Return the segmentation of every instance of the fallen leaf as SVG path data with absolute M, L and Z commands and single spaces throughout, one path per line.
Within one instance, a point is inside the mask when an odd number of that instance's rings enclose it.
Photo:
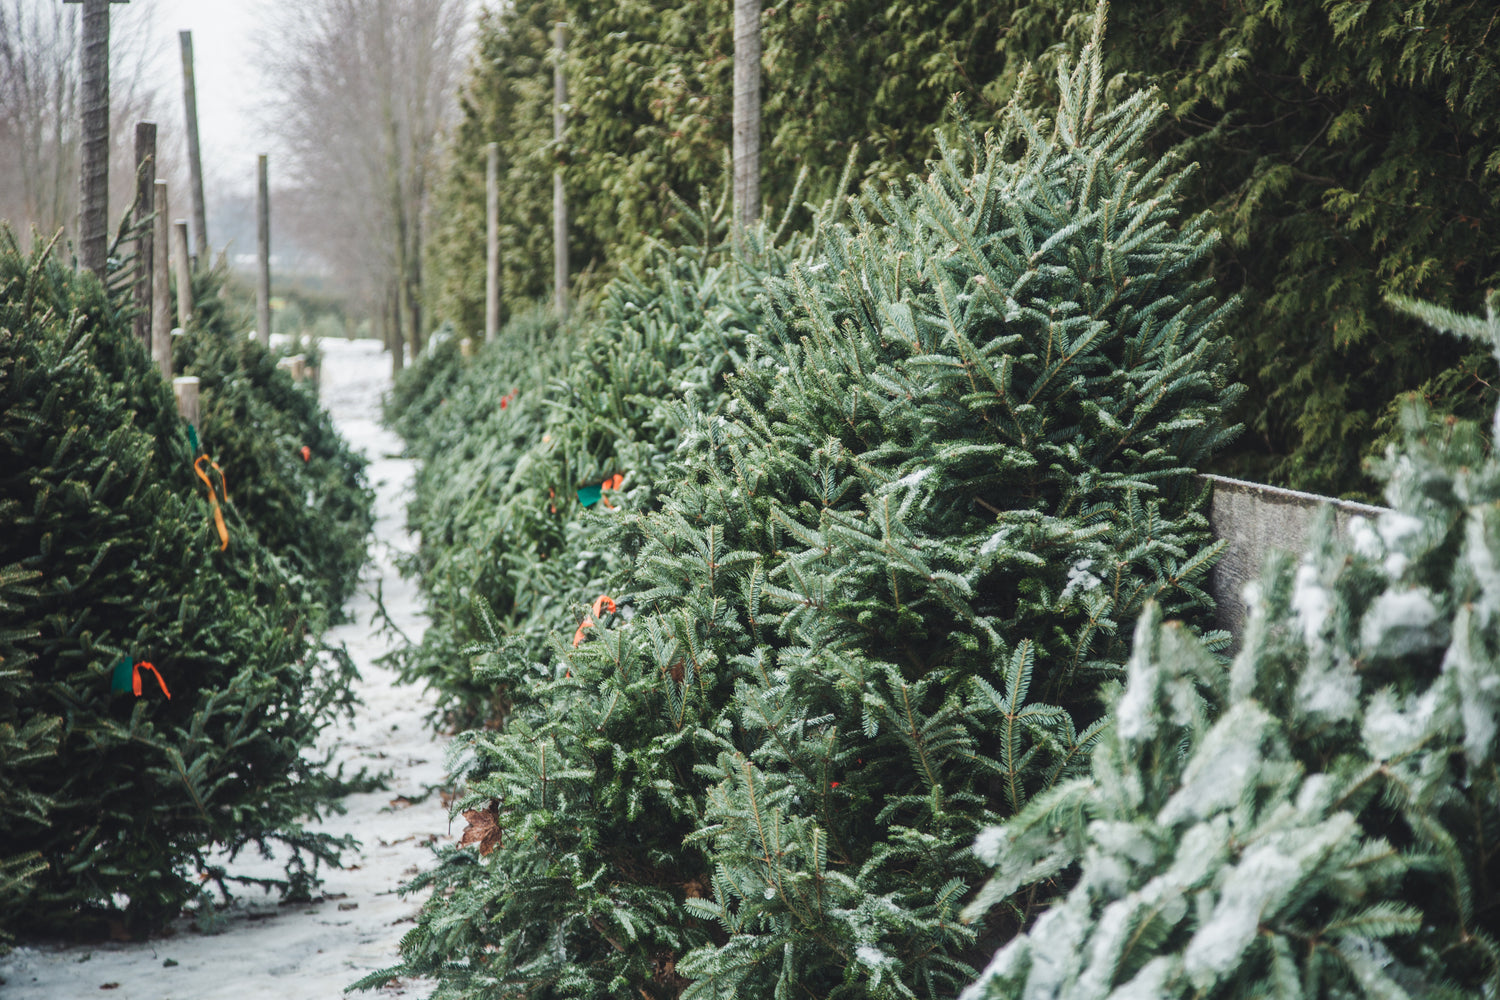
M 485 810 L 468 810 L 463 813 L 467 826 L 460 839 L 459 847 L 477 843 L 481 856 L 486 856 L 502 844 L 502 831 L 498 823 L 497 803 L 493 800 Z

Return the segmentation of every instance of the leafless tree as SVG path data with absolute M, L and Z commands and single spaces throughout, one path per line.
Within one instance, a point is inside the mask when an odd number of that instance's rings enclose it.
M 75 237 L 79 192 L 80 118 L 79 5 L 65 5 L 58 0 L 0 0 L 0 220 L 7 220 L 23 235 L 33 227 L 48 239 L 60 229 Z M 134 202 L 133 122 L 157 116 L 158 97 L 150 71 L 154 55 L 148 46 L 155 10 L 151 0 L 137 0 L 111 8 L 111 154 L 110 217 L 113 224 Z M 169 163 L 158 166 L 158 176 L 167 176 Z
M 288 171 L 301 192 L 299 217 L 287 223 L 302 239 L 320 248 L 347 288 L 361 296 L 365 308 L 388 333 L 391 342 L 420 350 L 422 338 L 422 273 L 423 210 L 440 131 L 452 112 L 469 20 L 470 0 L 308 0 L 267 9 L 272 25 L 259 47 L 269 89 L 274 93 L 271 125 L 289 159 Z M 400 365 L 401 351 L 394 352 L 393 364 Z

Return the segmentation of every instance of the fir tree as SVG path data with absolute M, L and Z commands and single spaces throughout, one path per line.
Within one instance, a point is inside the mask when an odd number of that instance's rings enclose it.
M 995 878 L 968 911 L 975 916 L 1027 884 L 1075 870 L 1067 896 L 1000 952 L 965 997 L 1494 997 L 1500 990 L 1494 863 L 1500 789 L 1496 782 L 1500 596 L 1499 463 L 1477 425 L 1450 417 L 1438 420 L 1421 400 L 1410 398 L 1402 414 L 1403 444 L 1378 465 L 1392 511 L 1336 539 L 1325 521 L 1319 541 L 1297 561 L 1275 561 L 1253 591 L 1253 612 L 1239 653 L 1227 674 L 1191 637 L 1153 608 L 1139 621 L 1126 683 L 1112 698 L 1117 722 L 1095 753 L 1092 776 L 1063 785 L 980 838 L 975 851 L 998 868 Z M 1399 307 L 1435 327 L 1470 336 L 1500 354 L 1500 294 L 1491 293 L 1484 320 L 1404 299 Z
M 133 933 L 154 931 L 188 904 L 233 883 L 209 853 L 278 846 L 285 864 L 283 878 L 253 879 L 305 897 L 314 883 L 317 864 L 336 860 L 341 841 L 307 829 L 305 818 L 327 808 L 344 785 L 308 752 L 318 734 L 348 703 L 352 662 L 309 632 L 323 615 L 216 487 L 233 543 L 224 549 L 170 390 L 99 283 L 66 269 L 45 247 L 23 256 L 8 231 L 0 231 L 0 520 L 0 691 L 0 843 L 5 844 L 0 930 L 92 932 L 113 919 Z
M 1189 616 L 1209 607 L 1198 585 L 1215 552 L 1189 474 L 1231 435 L 1221 413 L 1231 398 L 1221 318 L 1199 270 L 1213 240 L 1199 219 L 1180 220 L 1172 202 L 1185 170 L 1141 154 L 1161 107 L 1145 92 L 1106 108 L 1097 45 L 1061 81 L 1066 96 L 1053 123 L 1015 103 L 998 134 L 945 144 L 928 180 L 866 196 L 819 213 L 816 239 L 796 254 L 754 241 L 738 265 L 765 294 L 748 306 L 742 292 L 718 298 L 690 249 L 654 274 L 655 288 L 617 284 L 610 317 L 553 399 L 602 411 L 550 442 L 585 476 L 612 474 L 585 456 L 630 458 L 620 514 L 589 514 L 545 551 L 548 575 L 626 566 L 612 578 L 579 578 L 610 600 L 575 597 L 563 624 L 556 596 L 535 598 L 523 620 L 500 608 L 478 661 L 481 677 L 504 685 L 503 729 L 460 736 L 453 763 L 467 785 L 459 803 L 483 853 L 460 849 L 421 881 L 437 889 L 404 945 L 401 972 L 437 975 L 440 995 L 774 995 L 795 987 L 823 996 L 895 996 L 953 991 L 973 973 L 968 960 L 1004 923 L 973 931 L 956 920 L 961 899 L 981 874 L 968 849 L 977 830 L 1081 770 L 1105 726 L 1093 696 L 1128 654 L 1120 628 L 1152 597 Z M 520 459 L 491 471 L 542 486 L 557 465 Z M 624 387 L 686 396 L 671 404 Z

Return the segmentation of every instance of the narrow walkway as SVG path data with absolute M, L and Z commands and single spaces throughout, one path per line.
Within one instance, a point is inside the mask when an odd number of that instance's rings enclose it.
M 358 838 L 362 848 L 346 856 L 347 869 L 325 871 L 324 901 L 309 905 L 278 906 L 274 897 L 248 895 L 205 935 L 190 918 L 179 921 L 172 936 L 148 942 L 26 947 L 0 959 L 0 995 L 7 1000 L 52 1000 L 103 995 L 119 1000 L 337 1000 L 348 985 L 366 973 L 395 963 L 399 939 L 410 929 L 419 901 L 397 897 L 397 886 L 431 861 L 431 845 L 454 837 L 438 795 L 410 804 L 443 778 L 443 739 L 433 737 L 422 720 L 430 707 L 420 691 L 396 685 L 393 673 L 373 662 L 402 640 L 372 625 L 377 581 L 387 610 L 402 631 L 416 639 L 423 625 L 417 593 L 396 573 L 393 556 L 412 545 L 404 530 L 404 509 L 413 463 L 396 457 L 401 441 L 379 425 L 379 397 L 388 385 L 389 360 L 374 341 L 324 341 L 323 400 L 344 438 L 371 458 L 370 480 L 377 490 L 375 539 L 361 590 L 346 607 L 353 623 L 335 629 L 329 638 L 346 643 L 362 674 L 358 692 L 364 703 L 353 721 L 323 735 L 349 773 L 364 768 L 393 771 L 387 792 L 348 797 L 346 815 L 329 817 L 322 828 Z M 425 998 L 428 985 L 401 981 L 368 996 Z M 236 870 L 272 873 L 276 869 L 251 858 Z

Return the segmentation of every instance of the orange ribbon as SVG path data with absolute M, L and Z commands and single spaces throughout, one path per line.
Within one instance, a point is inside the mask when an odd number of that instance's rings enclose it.
M 202 463 L 208 462 L 212 467 L 219 474 L 225 500 L 228 501 L 227 486 L 222 470 L 217 464 L 211 461 L 206 454 L 197 458 L 194 463 L 195 471 L 208 490 L 209 496 L 218 533 L 221 539 L 221 551 L 228 548 L 229 536 L 217 495 L 210 479 L 202 467 Z
M 616 509 L 602 493 L 603 490 L 618 490 L 623 482 L 623 474 L 616 473 L 610 478 L 601 483 L 601 500 L 604 506 L 610 509 Z
M 309 446 L 305 445 L 301 447 L 300 452 L 302 458 L 305 463 L 309 461 L 311 452 Z
M 606 613 L 613 613 L 617 610 L 615 601 L 607 595 L 602 595 L 594 601 L 591 610 L 593 615 L 584 617 L 575 634 L 572 645 L 576 648 L 581 645 L 584 638 L 584 630 L 594 625 L 597 619 L 601 617 Z
M 136 697 L 140 697 L 143 692 L 143 685 L 141 675 L 141 669 L 149 670 L 155 676 L 164 695 L 170 700 L 171 695 L 159 671 L 149 662 L 144 661 L 134 664 L 132 680 L 133 692 Z

